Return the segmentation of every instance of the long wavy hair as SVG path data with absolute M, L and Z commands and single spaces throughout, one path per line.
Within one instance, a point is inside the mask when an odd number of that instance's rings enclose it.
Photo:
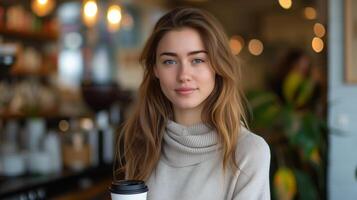
M 187 27 L 195 29 L 199 33 L 207 51 L 210 63 L 216 73 L 215 82 L 215 86 L 211 94 L 207 97 L 203 111 L 201 114 L 202 122 L 215 129 L 219 137 L 222 148 L 223 167 L 225 170 L 229 163 L 229 161 L 236 170 L 237 166 L 235 154 L 238 137 L 242 123 L 246 125 L 246 119 L 244 107 L 245 98 L 239 84 L 240 76 L 239 65 L 237 59 L 232 53 L 228 44 L 228 39 L 224 32 L 222 27 L 218 21 L 211 15 L 205 11 L 195 8 L 176 8 L 163 16 L 157 22 L 151 35 L 148 39 L 140 57 L 140 61 L 144 69 L 144 77 L 139 89 L 138 99 L 134 112 L 124 124 L 119 143 L 118 151 L 120 167 L 115 171 L 121 173 L 124 171 L 126 179 L 134 179 L 147 180 L 159 161 L 162 145 L 164 130 L 168 120 L 173 119 L 173 108 L 171 103 L 163 93 L 160 88 L 159 80 L 154 76 L 154 68 L 156 64 L 156 58 L 157 48 L 160 41 L 167 32 Z

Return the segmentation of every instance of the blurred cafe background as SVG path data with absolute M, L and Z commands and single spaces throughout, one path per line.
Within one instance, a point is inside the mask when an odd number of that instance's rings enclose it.
M 142 76 L 142 69 L 138 62 L 140 52 L 157 19 L 169 10 L 177 6 L 192 6 L 207 9 L 221 21 L 229 37 L 231 50 L 240 60 L 243 76 L 242 81 L 249 103 L 250 129 L 266 139 L 270 146 L 272 156 L 270 177 L 272 200 L 282 200 L 357 199 L 357 105 L 357 14 L 352 11 L 357 9 L 357 0 L 108 0 L 0 0 L 0 199 L 32 200 L 37 199 L 79 200 L 83 199 L 109 199 L 108 186 L 112 180 L 115 142 L 122 123 L 130 114 Z

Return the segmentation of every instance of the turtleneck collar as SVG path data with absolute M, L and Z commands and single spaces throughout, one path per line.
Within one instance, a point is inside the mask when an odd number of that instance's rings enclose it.
M 163 150 L 162 161 L 174 167 L 183 167 L 197 164 L 202 162 L 210 158 L 214 155 L 218 153 L 219 147 L 218 136 L 215 130 L 211 128 L 205 124 L 201 123 L 190 126 L 184 126 L 177 123 L 173 121 L 168 121 L 165 131 L 164 136 Z

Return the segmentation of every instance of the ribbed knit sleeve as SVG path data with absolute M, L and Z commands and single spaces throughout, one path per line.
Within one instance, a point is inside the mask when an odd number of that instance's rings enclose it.
M 254 135 L 256 139 L 252 140 L 252 136 L 245 139 L 238 144 L 244 147 L 242 148 L 238 148 L 243 151 L 248 150 L 247 152 L 239 152 L 239 155 L 250 155 L 248 156 L 238 156 L 241 163 L 238 163 L 239 168 L 239 174 L 233 195 L 233 200 L 270 200 L 269 170 L 270 168 L 270 150 L 268 144 L 260 136 Z M 245 144 L 249 144 L 252 146 L 249 148 L 245 147 L 244 148 Z

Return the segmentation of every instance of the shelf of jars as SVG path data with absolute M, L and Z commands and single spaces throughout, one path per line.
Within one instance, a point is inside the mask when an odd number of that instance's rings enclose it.
M 58 196 L 65 198 L 72 196 L 74 191 L 85 191 L 90 187 L 105 180 L 109 183 L 112 177 L 112 165 L 114 158 L 115 130 L 120 126 L 113 124 L 113 118 L 109 116 L 108 112 L 103 111 L 94 116 L 71 116 L 67 118 L 61 119 L 56 118 L 58 113 L 47 114 L 40 117 L 38 113 L 36 118 L 25 117 L 20 120 L 0 120 L 1 141 L 0 150 L 2 157 L 0 163 L 0 199 L 4 198 L 21 199 L 21 195 L 27 197 L 34 195 L 38 197 L 33 199 L 52 199 Z M 53 120 L 48 117 L 55 117 Z M 20 117 L 18 115 L 10 117 Z
M 59 101 L 53 102 L 49 102 L 48 104 L 36 105 L 36 107 L 31 107 L 27 103 L 22 100 L 18 100 L 22 97 L 14 97 L 6 104 L 0 105 L 0 121 L 7 121 L 16 120 L 23 121 L 29 119 L 44 119 L 47 121 L 55 121 L 66 120 L 76 118 L 76 119 L 87 118 L 95 118 L 95 113 L 87 108 L 87 106 L 82 102 L 57 102 Z M 47 108 L 50 104 L 54 106 L 50 108 Z M 41 100 L 34 100 L 40 102 L 44 102 Z M 3 96 L 0 94 L 0 98 Z
M 40 76 L 47 76 L 56 71 L 57 69 L 58 43 L 59 26 L 55 15 L 42 17 L 35 15 L 28 4 L 17 1 L 0 2 L 0 69 L 1 71 L 0 78 L 4 77 L 4 71 L 10 71 L 10 75 L 19 76 L 33 75 Z
M 42 74 L 41 76 L 28 73 L 21 76 L 19 72 L 18 75 L 5 78 L 0 82 L 0 120 L 20 120 L 30 118 L 42 118 L 50 120 L 74 118 L 92 117 L 94 113 L 86 105 L 80 92 L 76 91 L 61 89 L 57 84 L 52 82 L 53 80 L 48 78 L 47 74 Z
M 120 126 L 114 124 L 113 118 L 106 111 L 102 111 L 93 116 L 61 116 L 64 118 L 58 118 L 59 114 L 55 112 L 43 114 L 37 113 L 35 118 L 27 116 L 20 120 L 16 119 L 0 120 L 1 141 L 0 150 L 2 157 L 0 163 L 0 199 L 4 198 L 21 199 L 22 196 L 28 197 L 34 195 L 37 197 L 31 199 L 52 199 L 58 196 L 66 198 L 72 196 L 73 191 L 84 191 L 90 187 L 105 180 L 110 181 L 112 177 L 112 164 L 114 160 L 115 142 L 115 130 Z M 13 115 L 9 117 L 24 117 L 21 115 Z

